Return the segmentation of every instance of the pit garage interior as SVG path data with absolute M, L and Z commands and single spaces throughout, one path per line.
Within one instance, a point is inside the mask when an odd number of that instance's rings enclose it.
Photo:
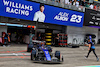
M 66 29 L 66 26 L 56 25 L 55 24 L 43 23 L 39 22 L 37 23 L 33 21 L 18 19 L 15 18 L 3 17 L 1 15 L 0 20 L 0 35 L 2 38 L 2 32 L 9 33 L 7 32 L 11 33 L 11 43 L 15 43 L 28 44 L 29 42 L 29 37 L 31 30 L 33 33 L 34 34 L 38 34 L 34 36 L 38 36 L 38 35 L 40 32 L 42 36 L 45 36 L 45 30 L 48 29 L 52 30 L 52 32 L 55 38 L 57 34 L 60 33 L 65 33 Z M 22 37 L 20 38 L 19 36 L 20 40 L 17 40 L 18 38 L 16 34 L 22 34 L 20 36 Z M 22 39 L 25 34 L 24 41 L 23 43 Z M 29 27 L 31 26 L 34 26 L 34 28 Z

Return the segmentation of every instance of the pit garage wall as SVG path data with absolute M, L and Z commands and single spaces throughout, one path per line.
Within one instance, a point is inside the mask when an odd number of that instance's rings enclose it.
M 100 30 L 98 33 L 98 39 L 100 39 Z
M 80 27 L 76 27 L 68 26 L 65 28 L 67 28 L 66 32 L 68 35 L 68 44 L 71 43 L 72 43 L 73 39 L 76 38 L 78 42 L 76 43 L 80 44 L 78 43 L 83 44 L 81 43 L 85 44 L 84 43 L 85 34 L 95 34 L 96 36 L 95 40 L 97 44 L 98 40 L 98 30 L 99 29 L 95 28 L 84 26 L 82 28 Z
M 2 32 L 8 33 L 7 32 L 7 26 L 0 26 L 0 38 L 2 36 Z

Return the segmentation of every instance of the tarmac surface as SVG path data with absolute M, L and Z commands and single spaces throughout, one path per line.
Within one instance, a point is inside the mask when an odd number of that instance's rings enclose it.
M 53 53 L 57 50 L 61 51 L 61 55 L 62 54 L 64 58 L 64 62 L 61 64 L 48 64 L 38 63 L 34 63 L 34 62 L 30 60 L 30 52 L 25 51 L 27 50 L 27 45 L 25 44 L 11 44 L 11 46 L 7 47 L 0 46 L 0 67 L 72 67 L 87 66 L 91 66 L 100 65 L 100 60 L 97 62 L 96 58 L 93 53 L 92 51 L 91 53 L 88 58 L 89 59 L 85 59 L 84 55 L 85 56 L 86 56 L 88 52 L 88 47 L 82 46 L 78 47 L 80 48 L 76 48 L 60 47 L 52 47 L 53 49 Z M 96 46 L 96 52 L 99 58 L 100 58 L 100 46 Z

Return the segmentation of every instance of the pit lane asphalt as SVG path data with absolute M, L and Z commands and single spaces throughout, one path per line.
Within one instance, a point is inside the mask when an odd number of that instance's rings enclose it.
M 34 62 L 30 60 L 30 56 L 24 56 L 26 55 L 18 56 L 0 56 L 0 67 L 74 67 L 81 66 L 100 65 L 100 61 L 98 62 L 97 62 L 95 57 L 92 51 L 88 59 L 84 59 L 86 58 L 83 56 L 87 55 L 88 51 L 88 47 L 82 46 L 79 48 L 75 48 L 61 47 L 52 47 L 53 49 L 53 53 L 57 50 L 61 51 L 61 55 L 62 54 L 64 58 L 64 62 L 61 64 L 48 64 L 36 63 L 32 63 Z M 30 54 L 30 52 L 26 52 L 27 48 L 27 45 L 25 44 L 11 44 L 11 46 L 9 47 L 4 47 L 0 46 L 0 54 L 8 54 L 17 53 L 15 52 L 25 54 Z M 100 46 L 96 46 L 96 52 L 99 58 L 100 58 Z

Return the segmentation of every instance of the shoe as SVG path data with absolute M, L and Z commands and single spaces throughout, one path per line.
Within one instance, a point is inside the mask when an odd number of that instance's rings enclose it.
M 4 44 L 3 47 L 6 47 Z
M 85 56 L 85 60 L 86 59 L 89 57 Z
M 99 58 L 97 58 L 97 61 L 99 61 Z

